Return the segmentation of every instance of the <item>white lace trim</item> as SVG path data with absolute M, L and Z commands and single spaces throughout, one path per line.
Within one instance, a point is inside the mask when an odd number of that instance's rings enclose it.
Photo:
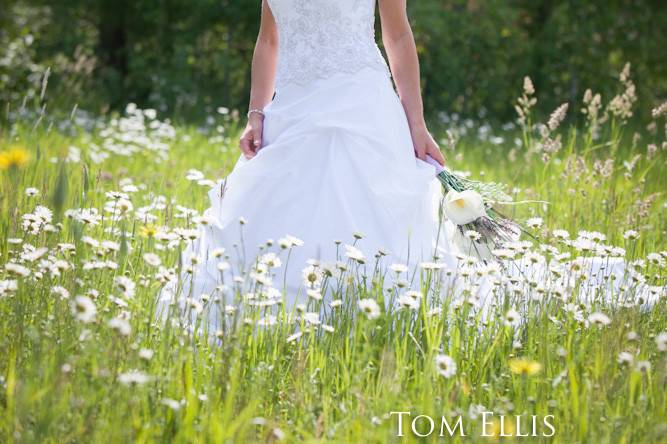
M 339 73 L 354 73 L 364 68 L 370 67 L 389 73 L 386 62 L 375 41 L 375 0 L 268 0 L 277 23 L 279 35 L 279 56 L 276 83 L 277 88 L 294 83 L 301 85 Z

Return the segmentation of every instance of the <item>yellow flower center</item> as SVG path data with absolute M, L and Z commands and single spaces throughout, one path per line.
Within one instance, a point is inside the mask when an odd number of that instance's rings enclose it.
M 460 208 L 464 208 L 465 207 L 465 203 L 464 199 L 461 198 L 454 200 L 452 203 L 458 207 Z

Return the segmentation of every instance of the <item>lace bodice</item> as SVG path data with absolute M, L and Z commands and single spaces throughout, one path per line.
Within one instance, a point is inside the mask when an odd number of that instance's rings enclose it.
M 374 25 L 375 21 L 375 0 L 267 0 L 277 23 L 279 38 L 279 55 L 276 85 L 278 89 L 289 84 L 306 84 L 319 78 L 325 78 L 337 73 L 354 73 L 365 67 L 370 67 L 388 73 L 387 65 L 375 41 Z

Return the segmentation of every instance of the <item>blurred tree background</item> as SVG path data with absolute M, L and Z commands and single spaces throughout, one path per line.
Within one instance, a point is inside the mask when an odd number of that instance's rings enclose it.
M 16 107 L 26 100 L 39 100 L 45 73 L 49 70 L 47 100 L 49 109 L 70 109 L 75 105 L 96 113 L 119 109 L 130 101 L 180 119 L 197 119 L 220 106 L 244 109 L 248 98 L 250 61 L 259 22 L 261 0 L 0 0 L 0 101 L 3 107 Z M 562 102 L 578 102 L 588 87 L 608 98 L 618 92 L 618 73 L 626 62 L 631 62 L 644 114 L 667 95 L 667 5 L 662 0 L 409 0 L 409 11 L 420 55 L 426 108 L 429 115 L 445 110 L 467 116 L 503 121 L 514 118 L 513 102 L 520 91 L 524 75 L 531 76 L 540 95 L 539 110 L 546 114 Z

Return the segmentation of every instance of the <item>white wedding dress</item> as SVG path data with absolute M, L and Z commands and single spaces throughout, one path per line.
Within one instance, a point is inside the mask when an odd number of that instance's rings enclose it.
M 258 255 L 273 251 L 280 256 L 282 267 L 268 284 L 284 292 L 284 304 L 287 310 L 307 298 L 302 290 L 302 270 L 310 259 L 329 264 L 344 259 L 345 244 L 353 244 L 365 254 L 371 270 L 378 250 L 386 253 L 383 264 L 401 263 L 413 269 L 421 260 L 431 261 L 436 254 L 440 263 L 454 270 L 458 265 L 450 252 L 448 235 L 454 227 L 450 222 L 442 225 L 438 216 L 441 188 L 435 177 L 435 167 L 416 158 L 404 109 L 393 87 L 387 66 L 374 38 L 375 0 L 268 0 L 279 31 L 279 56 L 275 99 L 266 107 L 262 148 L 252 160 L 240 159 L 232 172 L 210 192 L 211 206 L 205 213 L 207 224 L 199 226 L 199 237 L 182 253 L 182 266 L 187 270 L 177 284 L 168 285 L 160 294 L 162 310 L 170 304 L 217 299 L 222 305 L 231 304 L 232 290 L 249 291 L 252 273 L 248 273 Z M 219 310 L 208 314 L 209 325 L 213 328 L 221 322 Z M 291 236 L 301 241 L 287 253 L 279 244 L 294 243 Z M 363 235 L 355 243 L 354 233 Z
M 303 245 L 293 248 L 287 265 L 286 254 L 281 255 L 283 266 L 288 266 L 286 307 L 296 300 L 303 270 L 309 259 L 332 263 L 343 257 L 344 245 L 355 243 L 355 232 L 364 236 L 354 244 L 372 261 L 379 250 L 386 252 L 385 263 L 414 263 L 421 259 L 432 259 L 438 228 L 437 212 L 441 193 L 433 166 L 416 158 L 404 109 L 393 87 L 387 66 L 374 38 L 375 0 L 269 0 L 279 32 L 279 56 L 275 99 L 263 110 L 265 114 L 262 148 L 252 160 L 241 158 L 230 175 L 210 192 L 211 207 L 206 213 L 211 223 L 200 228 L 200 237 L 182 255 L 186 267 L 193 255 L 200 259 L 182 294 L 212 294 L 224 280 L 211 255 L 215 248 L 225 247 L 231 273 L 240 274 L 238 263 L 251 264 L 269 239 L 276 243 L 269 251 L 281 252 L 278 241 L 288 235 L 303 241 Z M 274 286 L 282 290 L 282 270 Z

